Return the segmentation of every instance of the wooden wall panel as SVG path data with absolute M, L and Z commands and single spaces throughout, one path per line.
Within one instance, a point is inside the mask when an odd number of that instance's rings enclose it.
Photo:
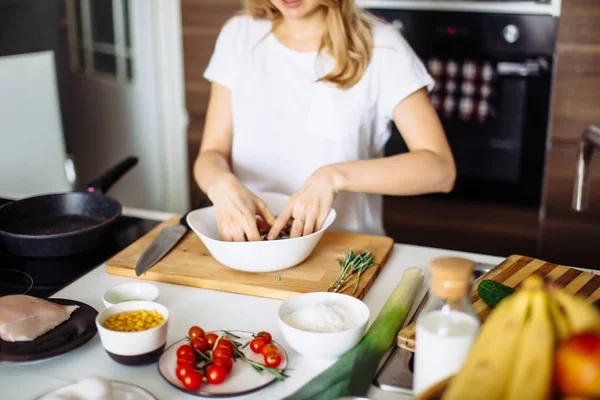
M 600 0 L 562 0 L 562 12 L 558 25 L 557 62 L 554 98 L 554 113 L 552 123 L 552 141 L 567 143 L 573 143 L 577 142 L 582 132 L 589 124 L 600 123 L 600 67 Z
M 545 192 L 545 211 L 540 240 L 541 246 L 541 257 L 557 263 L 590 268 L 598 268 L 597 246 L 600 240 L 600 150 L 592 161 L 592 178 L 589 207 L 586 211 L 577 212 L 572 209 L 572 199 L 576 162 L 577 146 L 582 133 L 591 124 L 600 125 L 600 22 L 600 0 L 563 0 L 559 28 L 557 51 L 557 72 L 554 95 L 552 127 L 552 144 L 549 148 Z

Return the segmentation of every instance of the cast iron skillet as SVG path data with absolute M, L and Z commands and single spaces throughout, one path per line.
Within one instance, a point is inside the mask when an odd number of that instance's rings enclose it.
M 0 243 L 5 250 L 13 254 L 24 257 L 62 257 L 87 251 L 93 248 L 101 237 L 110 230 L 112 223 L 121 215 L 122 207 L 119 202 L 103 194 L 139 161 L 136 157 L 128 157 L 96 179 L 88 184 L 87 191 L 52 194 L 32 197 L 5 204 L 0 209 Z

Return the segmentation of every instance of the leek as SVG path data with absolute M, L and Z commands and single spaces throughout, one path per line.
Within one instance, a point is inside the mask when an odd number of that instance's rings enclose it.
M 366 334 L 356 346 L 338 359 L 333 365 L 314 378 L 284 400 L 300 400 L 307 399 L 316 400 L 320 399 L 327 400 L 345 396 L 365 396 L 369 389 L 382 357 L 394 342 L 397 334 L 411 309 L 417 293 L 422 286 L 424 275 L 420 268 L 411 267 L 405 270 L 399 283 L 390 296 Z

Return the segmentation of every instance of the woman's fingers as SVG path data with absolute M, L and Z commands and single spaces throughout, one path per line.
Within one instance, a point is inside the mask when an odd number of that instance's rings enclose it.
M 296 238 L 302 236 L 303 231 L 305 222 L 304 219 L 298 218 L 294 218 L 290 233 L 290 237 L 292 238 Z
M 331 209 L 331 207 L 326 207 L 328 208 L 323 208 L 321 209 L 315 225 L 315 231 L 317 231 L 321 229 Z
M 260 199 L 257 199 L 256 204 L 257 211 L 263 218 L 267 223 L 269 226 L 273 226 L 276 220 L 268 208 L 268 207 L 264 201 Z
M 260 241 L 260 236 L 257 225 L 256 216 L 248 212 L 243 215 L 243 219 L 241 220 L 241 224 L 248 240 L 249 241 Z
M 304 236 L 308 235 L 312 233 L 316 230 L 315 225 L 317 221 L 319 214 L 319 209 L 318 204 L 314 204 L 306 215 L 306 218 L 303 225 L 303 230 L 302 235 Z
M 267 236 L 267 240 L 273 240 L 277 238 L 281 231 L 287 224 L 288 221 L 291 217 L 291 211 L 292 211 L 290 206 L 286 206 L 282 212 L 275 220 Z

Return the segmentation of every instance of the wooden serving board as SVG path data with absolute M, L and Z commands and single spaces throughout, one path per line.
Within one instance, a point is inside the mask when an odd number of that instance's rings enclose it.
M 135 276 L 135 264 L 143 252 L 165 226 L 179 224 L 179 217 L 174 217 L 154 229 L 106 262 L 106 271 L 110 274 L 146 280 L 164 282 L 215 290 L 279 299 L 286 299 L 295 295 L 310 292 L 327 291 L 331 282 L 335 281 L 341 271 L 337 261 L 351 248 L 356 251 L 368 250 L 374 254 L 377 265 L 372 267 L 363 274 L 358 288 L 353 295 L 358 298 L 363 298 L 386 262 L 393 248 L 393 239 L 389 237 L 374 236 L 326 231 L 310 256 L 301 264 L 285 270 L 268 273 L 249 273 L 228 268 L 215 260 L 196 234 L 192 230 L 160 261 L 140 277 Z M 352 290 L 347 290 L 343 293 L 352 295 Z
M 511 255 L 491 270 L 474 281 L 471 296 L 473 306 L 481 322 L 485 321 L 492 309 L 483 302 L 477 293 L 477 288 L 480 281 L 486 279 L 494 280 L 510 287 L 515 288 L 529 276 L 533 274 L 544 276 L 566 290 L 568 293 L 580 296 L 592 303 L 600 298 L 600 275 L 583 271 L 569 267 L 521 255 Z M 398 333 L 397 340 L 398 346 L 407 350 L 414 351 L 415 345 L 415 323 L 413 322 Z

